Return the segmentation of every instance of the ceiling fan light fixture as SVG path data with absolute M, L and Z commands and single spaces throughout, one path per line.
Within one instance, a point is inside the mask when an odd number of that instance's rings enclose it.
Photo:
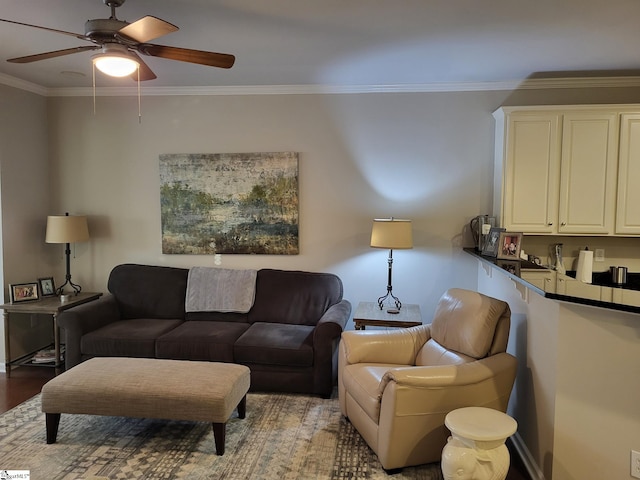
M 129 54 L 126 48 L 121 45 L 115 44 L 111 45 L 105 45 L 102 52 L 92 57 L 93 63 L 98 70 L 110 76 L 117 77 L 125 77 L 130 75 L 136 71 L 139 67 L 139 63 Z

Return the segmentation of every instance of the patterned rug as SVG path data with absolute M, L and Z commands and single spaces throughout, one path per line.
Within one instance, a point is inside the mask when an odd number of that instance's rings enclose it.
M 182 479 L 192 480 L 209 479 L 292 479 L 375 479 L 384 478 L 422 480 L 442 480 L 439 464 L 407 468 L 392 477 L 386 474 L 375 456 L 354 428 L 341 416 L 337 398 L 328 400 L 317 397 L 300 395 L 250 393 L 247 397 L 247 417 L 240 420 L 235 412 L 226 427 L 226 453 L 222 456 L 216 456 L 211 424 L 79 415 L 62 415 L 56 444 L 46 445 L 44 415 L 40 410 L 40 395 L 35 397 L 0 416 L 0 470 L 29 470 L 31 480 L 48 479 L 81 480 Z

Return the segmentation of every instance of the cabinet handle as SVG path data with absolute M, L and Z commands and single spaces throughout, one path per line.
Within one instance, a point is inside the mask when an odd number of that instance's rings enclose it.
M 553 224 L 554 223 L 550 222 L 549 221 L 548 226 L 552 226 Z
M 561 225 L 562 226 L 566 226 L 566 222 L 562 222 Z

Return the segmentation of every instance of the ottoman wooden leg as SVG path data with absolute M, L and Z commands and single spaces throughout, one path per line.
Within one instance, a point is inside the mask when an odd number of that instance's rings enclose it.
M 216 450 L 216 455 L 223 455 L 225 451 L 225 439 L 226 423 L 212 423 Z
M 237 407 L 238 413 L 238 417 L 243 420 L 246 416 L 246 394 L 241 400 L 238 405 Z
M 57 435 L 61 414 L 57 413 L 46 413 L 46 444 L 52 444 L 56 442 Z

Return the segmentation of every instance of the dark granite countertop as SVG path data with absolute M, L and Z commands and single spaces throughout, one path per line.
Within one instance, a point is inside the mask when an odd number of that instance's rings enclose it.
M 524 286 L 547 298 L 562 301 L 634 313 L 640 313 L 640 307 L 574 296 L 564 295 L 546 291 L 531 283 L 523 278 L 523 273 L 540 271 L 541 272 L 552 270 L 524 260 L 502 260 L 482 255 L 473 248 L 463 248 L 464 251 L 486 264 L 490 265 Z M 627 283 L 621 285 L 612 283 L 609 272 L 594 272 L 592 285 L 627 290 L 640 290 L 640 273 L 627 273 Z M 575 278 L 575 271 L 567 271 L 566 275 Z

